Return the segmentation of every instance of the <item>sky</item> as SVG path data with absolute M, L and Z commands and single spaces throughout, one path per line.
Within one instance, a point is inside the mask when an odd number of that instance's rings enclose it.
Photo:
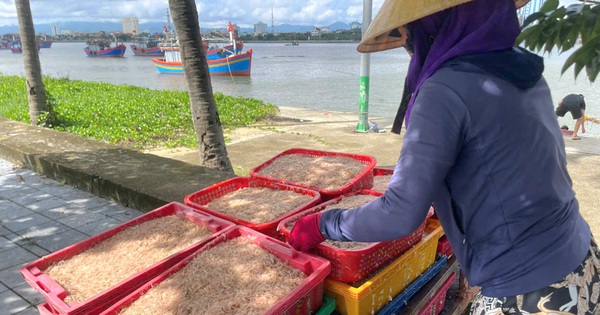
M 274 25 L 285 24 L 292 24 L 318 26 L 326 26 L 339 21 L 346 23 L 354 21 L 362 21 L 363 0 L 211 0 L 196 1 L 199 13 L 200 23 L 204 28 L 225 27 L 229 20 L 241 27 L 251 27 L 256 23 L 261 22 L 271 25 L 271 12 L 273 12 L 273 21 Z M 37 24 L 55 23 L 69 21 L 101 21 L 120 22 L 122 16 L 138 16 L 140 23 L 151 22 L 166 22 L 167 0 L 29 0 L 34 21 Z M 0 0 L 0 26 L 18 25 L 15 4 L 15 0 Z M 372 0 L 373 6 L 373 18 L 384 0 Z M 579 2 L 576 0 L 560 0 L 561 4 L 566 5 Z

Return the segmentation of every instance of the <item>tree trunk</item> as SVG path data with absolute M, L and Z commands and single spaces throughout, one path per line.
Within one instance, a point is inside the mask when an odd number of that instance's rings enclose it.
M 202 48 L 202 42 L 196 5 L 194 0 L 168 0 L 181 51 L 181 57 L 189 94 L 192 117 L 197 138 L 202 166 L 234 172 L 229 160 L 222 128 L 213 94 L 205 51 Z
M 15 0 L 16 8 L 19 24 L 19 29 L 25 73 L 29 106 L 30 123 L 36 126 L 38 115 L 45 112 L 49 113 L 49 108 L 46 101 L 46 94 L 42 79 L 42 75 L 32 16 L 30 6 L 29 0 Z

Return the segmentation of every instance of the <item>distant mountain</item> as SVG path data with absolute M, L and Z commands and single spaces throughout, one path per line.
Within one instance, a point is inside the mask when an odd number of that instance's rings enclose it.
M 347 30 L 350 29 L 350 28 L 349 24 L 341 22 L 338 21 L 328 26 L 329 27 L 331 31 L 343 30 Z
M 299 32 L 297 33 L 307 32 L 311 31 L 313 28 L 313 26 L 305 25 L 299 25 L 285 24 L 281 24 L 279 25 L 275 25 L 275 31 L 276 33 L 280 33 Z M 269 26 L 268 31 L 270 31 L 270 27 Z
M 57 24 L 61 30 L 71 30 L 76 32 L 93 33 L 103 31 L 109 33 L 122 31 L 122 24 L 115 22 L 61 22 Z M 280 24 L 275 26 L 275 33 L 298 32 L 308 32 L 312 30 L 314 26 L 308 25 Z M 150 22 L 148 23 L 140 23 L 140 30 L 155 33 L 162 32 L 166 23 L 156 22 Z M 19 33 L 18 25 L 12 26 L 0 26 L 0 35 L 4 34 Z M 51 24 L 35 24 L 36 33 L 42 33 L 51 34 Z M 328 26 L 332 32 L 342 29 L 349 29 L 349 24 L 341 22 L 336 22 Z M 252 28 L 241 28 L 241 33 L 251 33 L 255 30 Z M 202 32 L 205 32 L 216 29 L 225 31 L 225 27 L 220 28 L 202 28 Z M 271 31 L 271 27 L 269 24 L 266 30 Z

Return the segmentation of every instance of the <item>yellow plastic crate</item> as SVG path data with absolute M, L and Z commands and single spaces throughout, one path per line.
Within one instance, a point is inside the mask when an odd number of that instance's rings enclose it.
M 326 295 L 334 298 L 337 311 L 345 315 L 356 315 L 375 314 L 417 278 L 435 262 L 438 240 L 444 233 L 439 221 L 430 219 L 425 229 L 426 236 L 418 243 L 389 265 L 359 287 L 354 287 L 348 284 L 332 280 L 326 279 L 324 285 Z

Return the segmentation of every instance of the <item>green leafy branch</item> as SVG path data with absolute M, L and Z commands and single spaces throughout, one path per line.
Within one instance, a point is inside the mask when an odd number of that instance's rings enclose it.
M 528 16 L 523 23 L 523 30 L 517 40 L 517 44 L 523 43 L 526 48 L 533 51 L 539 51 L 550 52 L 556 47 L 560 53 L 573 49 L 580 39 L 582 46 L 578 48 L 566 59 L 561 71 L 562 75 L 573 65 L 575 78 L 585 68 L 589 82 L 594 82 L 600 71 L 600 5 L 574 4 L 567 7 L 562 6 L 559 8 L 559 0 L 547 0 L 539 11 Z

